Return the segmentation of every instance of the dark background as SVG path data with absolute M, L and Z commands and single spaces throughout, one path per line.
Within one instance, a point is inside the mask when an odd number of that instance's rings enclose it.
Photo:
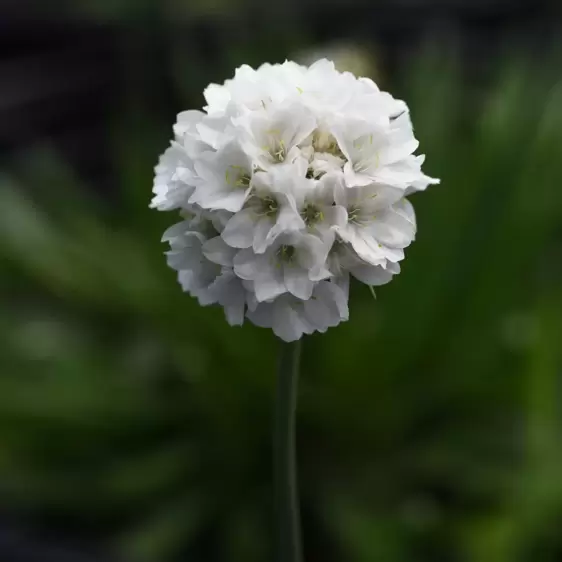
M 555 1 L 389 1 L 133 0 L 54 2 L 3 0 L 0 13 L 0 562 L 91 562 L 259 561 L 272 559 L 270 433 L 276 342 L 272 334 L 254 327 L 228 328 L 219 309 L 201 308 L 181 292 L 165 263 L 160 235 L 174 216 L 148 210 L 154 166 L 169 139 L 176 112 L 203 105 L 202 91 L 209 82 L 222 82 L 238 65 L 332 57 L 340 68 L 366 75 L 409 103 L 428 172 L 443 183 L 413 198 L 420 230 L 399 277 L 378 291 L 375 302 L 363 286 L 352 286 L 351 321 L 305 341 L 298 424 L 298 446 L 306 561 L 331 562 L 554 562 L 562 559 L 562 422 L 560 410 L 562 365 L 562 98 L 561 5 Z

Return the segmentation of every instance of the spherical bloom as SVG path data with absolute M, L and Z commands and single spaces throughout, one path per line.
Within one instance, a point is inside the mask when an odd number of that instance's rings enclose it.
M 422 173 L 423 156 L 414 156 L 418 146 L 406 104 L 379 90 L 373 81 L 336 71 L 332 62 L 321 60 L 308 67 L 289 62 L 279 65 L 264 64 L 256 70 L 244 65 L 222 85 L 212 84 L 205 90 L 206 110 L 181 112 L 174 127 L 174 139 L 155 169 L 153 209 L 179 211 L 183 220 L 166 231 L 163 240 L 169 243 L 168 265 L 177 271 L 182 289 L 198 299 L 201 305 L 217 303 L 223 307 L 230 325 L 241 325 L 246 317 L 257 326 L 272 328 L 276 335 L 289 342 L 316 331 L 322 332 L 348 319 L 349 275 L 371 286 L 386 284 L 399 272 L 405 249 L 415 238 L 416 224 L 414 209 L 405 197 L 438 182 Z

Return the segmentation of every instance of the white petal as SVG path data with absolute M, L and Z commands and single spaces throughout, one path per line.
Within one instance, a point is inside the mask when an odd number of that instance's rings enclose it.
M 391 208 L 380 217 L 380 221 L 378 218 L 370 225 L 365 230 L 379 243 L 390 247 L 403 248 L 409 245 L 414 240 L 416 229 L 415 222 L 413 223 L 409 217 L 405 216 L 405 212 L 398 212 Z
M 382 246 L 382 250 L 386 260 L 386 264 L 382 263 L 383 267 L 386 265 L 388 267 L 389 262 L 395 263 L 400 261 L 404 259 L 405 255 L 404 253 L 404 249 L 400 248 L 396 248 L 383 245 Z
M 310 270 L 325 262 L 330 247 L 328 243 L 324 243 L 320 238 L 311 234 L 294 234 L 288 238 L 289 243 L 298 247 L 296 258 L 299 264 L 302 268 Z
M 226 243 L 220 236 L 208 240 L 203 244 L 202 251 L 206 258 L 215 263 L 224 266 L 232 266 L 234 257 L 237 250 L 229 246 Z
M 277 217 L 277 220 L 275 224 L 268 233 L 264 243 L 265 247 L 271 245 L 280 234 L 294 232 L 302 229 L 306 226 L 302 218 L 294 209 L 287 205 L 281 208 Z
M 210 114 L 215 113 L 219 113 L 225 110 L 230 100 L 230 94 L 227 88 L 221 85 L 215 84 L 210 84 L 204 91 L 204 96 L 207 103 L 207 110 Z
M 178 281 L 184 292 L 189 292 L 193 283 L 194 273 L 191 271 L 186 270 L 178 271 Z
M 265 328 L 271 328 L 273 323 L 273 311 L 275 304 L 273 303 L 257 303 L 255 307 L 248 306 L 248 310 L 246 316 L 249 320 L 257 326 Z
M 407 199 L 403 198 L 393 205 L 393 209 L 400 215 L 408 221 L 416 229 L 416 218 L 414 209 L 411 203 Z
M 286 342 L 291 342 L 300 339 L 305 332 L 310 331 L 310 329 L 303 321 L 299 314 L 289 306 L 276 306 L 273 313 L 273 330 L 276 335 Z
M 275 298 L 288 291 L 283 281 L 282 273 L 281 269 L 271 269 L 265 271 L 254 280 L 254 284 L 256 297 L 259 302 L 267 301 Z
M 232 214 L 226 211 L 220 210 L 212 213 L 210 217 L 211 222 L 213 226 L 217 233 L 222 233 L 226 225 L 231 218 Z
M 256 253 L 261 253 L 265 252 L 269 244 L 273 243 L 275 239 L 275 236 L 271 237 L 270 232 L 274 226 L 272 220 L 268 217 L 261 217 L 255 225 L 254 230 L 252 247 Z
M 392 272 L 379 266 L 373 266 L 366 264 L 360 265 L 351 268 L 351 274 L 360 281 L 368 285 L 375 286 L 386 284 L 394 277 Z
M 227 124 L 229 121 L 221 116 L 222 117 L 211 117 L 209 116 L 196 125 L 196 129 L 202 141 L 214 149 L 217 150 L 224 146 L 232 139 L 232 135 Z
M 308 277 L 307 271 L 299 267 L 293 267 L 285 265 L 284 270 L 284 281 L 286 289 L 295 296 L 303 300 L 308 300 L 312 295 L 314 284 Z
M 404 190 L 400 188 L 393 186 L 373 184 L 365 188 L 365 192 L 367 200 L 364 204 L 368 205 L 368 208 L 374 212 L 389 207 L 404 197 Z
M 329 306 L 322 300 L 318 298 L 314 298 L 306 301 L 304 304 L 305 313 L 312 323 L 317 327 L 321 329 L 326 326 L 326 328 L 332 324 L 332 317 Z
M 168 241 L 183 235 L 189 231 L 189 227 L 190 223 L 189 221 L 182 221 L 182 222 L 174 224 L 165 231 L 162 237 L 162 242 Z
M 333 205 L 335 206 L 328 207 L 323 210 L 324 218 L 325 222 L 331 227 L 335 227 L 334 226 L 342 228 L 347 224 L 348 220 L 348 214 L 345 208 L 339 205 Z
M 319 281 L 330 278 L 332 274 L 326 267 L 324 264 L 320 264 L 320 265 L 309 271 L 309 278 L 313 281 Z
M 342 320 L 349 320 L 349 310 L 348 306 L 349 296 L 349 274 L 344 275 L 334 279 L 327 285 L 334 298 L 334 301 L 338 309 L 338 311 Z
M 221 235 L 227 244 L 236 248 L 249 248 L 252 244 L 254 236 L 255 214 L 252 209 L 244 209 L 233 215 L 227 223 Z
M 200 205 L 204 208 L 212 210 L 224 210 L 235 213 L 241 210 L 247 198 L 248 190 L 244 191 L 240 190 L 236 190 L 229 193 L 219 192 L 210 196 L 205 200 L 200 202 Z
M 363 174 L 358 173 L 353 169 L 353 165 L 347 161 L 344 167 L 344 172 L 345 182 L 348 187 L 365 186 L 371 184 L 373 180 L 373 177 Z
M 249 280 L 254 280 L 258 274 L 260 265 L 262 261 L 262 257 L 256 255 L 250 248 L 239 251 L 235 256 L 233 261 L 234 271 L 236 275 L 242 279 Z
M 245 307 L 243 301 L 236 304 L 225 306 L 225 316 L 229 325 L 234 326 L 240 326 L 244 324 L 244 319 Z
M 205 115 L 203 112 L 195 110 L 187 110 L 189 111 L 184 111 L 178 114 L 177 117 L 176 123 L 173 128 L 176 136 L 181 137 L 186 133 L 194 131 L 196 124 L 200 122 Z
M 385 262 L 386 257 L 380 245 L 373 239 L 372 235 L 363 228 L 357 227 L 359 228 L 352 228 L 341 232 L 340 235 L 345 232 L 349 236 L 347 241 L 348 241 L 352 244 L 353 248 L 362 259 L 373 265 L 379 265 Z
M 373 179 L 379 182 L 404 188 L 419 181 L 426 176 L 421 171 L 419 162 L 417 157 L 410 156 L 392 164 L 377 169 Z

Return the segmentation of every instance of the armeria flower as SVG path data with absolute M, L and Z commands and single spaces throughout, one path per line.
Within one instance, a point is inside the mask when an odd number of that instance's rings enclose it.
M 216 304 L 223 306 L 229 323 L 239 325 L 247 318 L 256 325 L 272 328 L 277 336 L 291 342 L 308 333 L 323 331 L 348 319 L 349 275 L 370 286 L 386 284 L 399 272 L 405 249 L 415 239 L 416 221 L 413 207 L 405 197 L 439 182 L 420 171 L 424 157 L 413 154 L 418 147 L 406 104 L 381 91 L 371 80 L 336 71 L 332 62 L 322 59 L 308 68 L 289 61 L 281 65 L 265 64 L 256 70 L 244 65 L 222 85 L 212 84 L 205 90 L 206 106 L 203 111 L 187 111 L 179 114 L 174 129 L 174 140 L 157 165 L 151 206 L 160 210 L 178 210 L 184 220 L 167 230 L 163 240 L 169 243 L 168 265 L 177 271 L 182 289 L 198 299 L 201 305 Z
M 166 150 L 160 158 L 159 163 L 155 169 L 156 176 L 155 177 L 153 191 L 155 195 L 150 206 L 162 210 L 166 210 L 181 209 L 187 202 L 194 190 L 196 175 L 193 168 L 194 163 L 188 156 L 182 146 L 175 142 L 172 142 L 170 147 Z
M 221 209 L 234 213 L 240 211 L 252 190 L 252 179 L 254 166 L 250 157 L 243 151 L 238 143 L 234 141 L 227 144 L 215 152 L 204 152 L 195 163 L 195 170 L 197 174 L 197 179 L 193 181 L 195 188 L 188 203 L 199 205 L 202 209 L 217 210 Z
M 303 184 L 309 183 L 304 176 L 305 168 L 301 165 L 291 164 L 277 167 L 269 173 L 258 172 L 254 175 L 252 193 L 244 209 L 232 216 L 226 225 L 222 235 L 224 239 L 230 246 L 238 248 L 247 248 L 252 247 L 255 253 L 263 253 L 269 245 L 273 243 L 279 234 L 296 231 L 302 231 L 305 226 L 304 219 L 300 216 L 297 200 L 307 188 Z
M 234 259 L 234 271 L 241 279 L 253 281 L 253 291 L 258 302 L 269 301 L 285 293 L 289 293 L 302 300 L 310 299 L 316 282 L 332 276 L 326 267 L 326 259 L 331 246 L 331 240 L 323 239 L 312 234 L 300 232 L 291 232 L 280 235 L 275 241 L 263 254 L 257 254 L 250 248 L 239 252 Z

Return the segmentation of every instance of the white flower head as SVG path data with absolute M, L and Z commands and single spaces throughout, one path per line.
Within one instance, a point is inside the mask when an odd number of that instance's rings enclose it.
M 271 328 L 280 339 L 290 342 L 317 331 L 322 332 L 348 319 L 349 276 L 371 286 L 386 284 L 400 271 L 399 263 L 417 231 L 414 210 L 406 196 L 439 182 L 421 172 L 424 156 L 414 154 L 418 147 L 406 103 L 380 90 L 372 80 L 338 72 L 330 61 L 321 60 L 308 67 L 289 62 L 252 68 L 244 64 L 223 85 L 211 84 L 205 91 L 205 110 L 181 112 L 174 127 L 174 139 L 157 166 L 151 206 L 159 210 L 178 210 L 184 220 L 168 229 L 162 239 L 171 245 L 167 255 L 168 265 L 177 271 L 181 287 L 203 305 L 220 304 L 230 325 L 242 325 L 245 317 L 258 326 Z

